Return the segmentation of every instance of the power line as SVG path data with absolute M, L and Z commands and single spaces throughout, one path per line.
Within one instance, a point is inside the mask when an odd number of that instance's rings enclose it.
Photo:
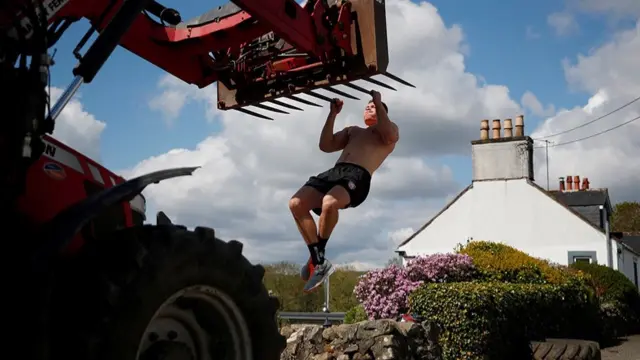
M 633 100 L 610 112 L 597 118 L 590 121 L 569 129 L 553 134 L 544 136 L 534 139 L 535 140 L 540 140 L 548 138 L 553 137 L 573 131 L 579 128 L 583 127 L 600 120 L 614 113 L 623 109 L 637 101 L 640 100 L 640 96 Z
M 577 142 L 589 139 L 603 134 L 616 129 L 640 119 L 640 116 L 637 116 L 637 117 L 615 126 L 605 130 L 596 133 L 585 137 L 569 141 L 561 143 L 557 143 L 550 146 L 551 147 L 566 145 Z M 539 146 L 534 148 L 542 148 L 548 145 L 546 143 L 545 146 Z

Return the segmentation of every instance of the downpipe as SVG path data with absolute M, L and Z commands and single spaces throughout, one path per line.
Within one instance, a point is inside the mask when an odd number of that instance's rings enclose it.
M 607 265 L 609 268 L 613 268 L 613 252 L 610 231 L 609 215 L 606 210 L 606 208 L 601 204 L 599 208 L 602 223 L 605 231 L 605 235 L 607 254 Z

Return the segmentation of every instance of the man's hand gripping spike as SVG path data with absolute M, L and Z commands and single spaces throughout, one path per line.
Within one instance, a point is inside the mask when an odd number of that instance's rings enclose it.
M 337 98 L 333 98 L 331 102 L 330 109 L 331 113 L 335 115 L 339 114 L 341 112 L 343 105 L 343 101 Z

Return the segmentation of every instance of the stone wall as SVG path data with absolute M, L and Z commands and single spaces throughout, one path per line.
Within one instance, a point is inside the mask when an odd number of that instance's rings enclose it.
M 333 326 L 326 329 L 319 325 L 294 325 L 284 326 L 280 331 L 287 339 L 287 347 L 281 356 L 281 360 L 407 360 L 412 359 L 441 360 L 441 350 L 437 343 L 438 333 L 436 327 L 426 322 L 421 324 L 388 320 L 363 321 L 356 324 L 345 324 Z

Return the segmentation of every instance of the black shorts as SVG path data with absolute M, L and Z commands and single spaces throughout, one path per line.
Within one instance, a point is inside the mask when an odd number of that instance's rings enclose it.
M 342 162 L 337 164 L 332 168 L 315 176 L 310 177 L 304 186 L 309 186 L 324 194 L 328 192 L 335 186 L 340 185 L 346 189 L 350 196 L 350 203 L 345 207 L 350 207 L 355 208 L 365 201 L 369 193 L 371 180 L 371 174 L 363 167 L 355 164 Z M 321 209 L 317 208 L 312 210 L 319 216 L 321 212 Z

